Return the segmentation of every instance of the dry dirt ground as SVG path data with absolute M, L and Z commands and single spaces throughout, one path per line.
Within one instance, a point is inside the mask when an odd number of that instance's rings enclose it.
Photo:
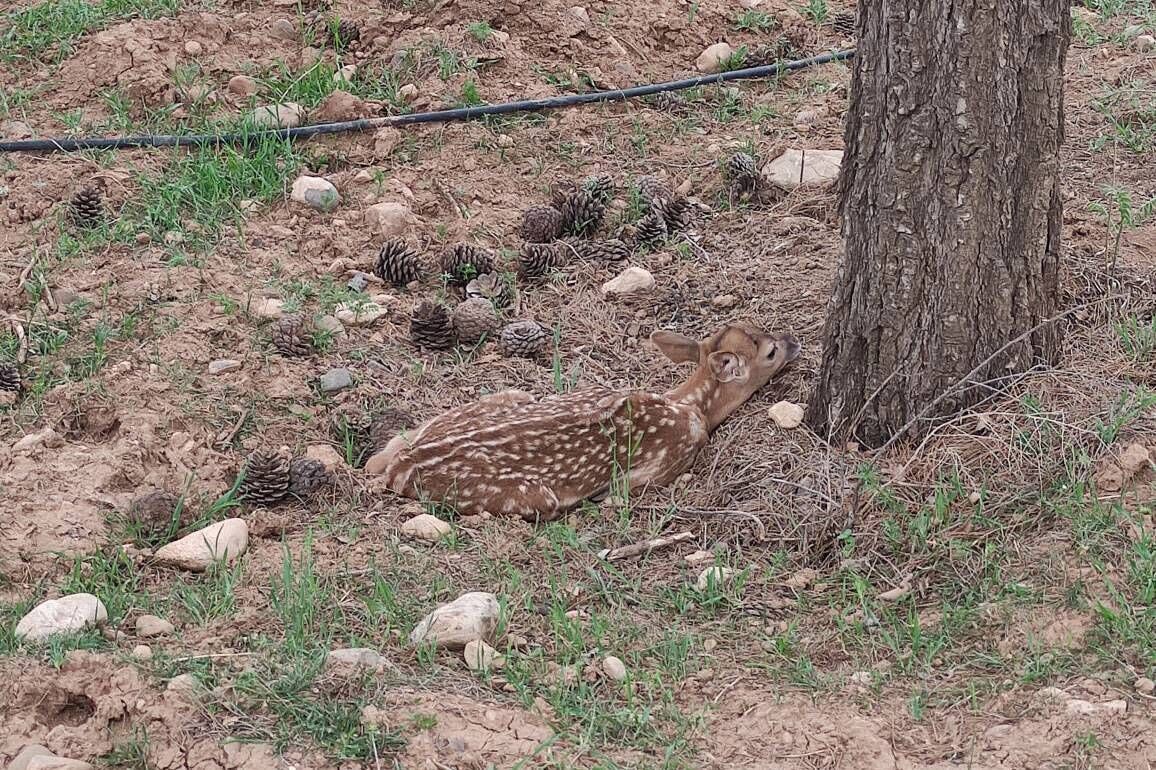
M 632 102 L 489 120 L 233 148 L 0 156 L 0 353 L 23 357 L 24 396 L 0 415 L 0 766 L 28 743 L 99 766 L 134 768 L 574 767 L 863 768 L 1145 768 L 1156 762 L 1156 550 L 1152 467 L 1118 460 L 1127 447 L 1156 448 L 1156 215 L 1156 53 L 1146 50 L 1156 16 L 1147 0 L 1092 0 L 1077 9 L 1068 66 L 1065 297 L 1091 306 L 1070 316 L 1064 367 L 1028 376 L 978 409 L 879 459 L 774 426 L 765 413 L 775 400 L 807 400 L 839 237 L 832 193 L 824 189 L 738 202 L 727 196 L 719 165 L 741 148 L 767 159 L 785 147 L 839 149 L 850 75 L 837 63 L 771 81 L 696 89 L 679 105 Z M 564 93 L 683 77 L 705 46 L 722 39 L 750 53 L 785 36 L 804 54 L 851 44 L 831 21 L 848 7 L 778 2 L 533 2 L 392 0 L 378 4 L 153 0 L 0 2 L 0 133 L 10 137 L 193 131 L 229 123 L 255 104 L 299 102 L 314 121 Z M 454 528 L 438 546 L 407 540 L 398 530 L 413 508 L 365 484 L 353 422 L 390 406 L 423 418 L 497 388 L 518 387 L 543 395 L 587 383 L 664 388 L 682 374 L 643 342 L 659 326 L 698 335 L 739 317 L 800 336 L 805 353 L 792 372 L 724 425 L 687 482 L 540 527 L 437 510 Z M 556 330 L 552 354 L 540 361 L 501 357 L 492 345 L 422 354 L 408 342 L 408 314 L 423 296 L 457 302 L 456 289 L 430 279 L 415 293 L 372 284 L 389 312 L 374 324 L 317 335 L 318 353 L 296 360 L 277 355 L 255 307 L 272 297 L 312 318 L 358 298 L 345 287 L 351 269 L 369 270 L 382 238 L 362 216 L 376 202 L 401 201 L 414 213 L 406 236 L 428 256 L 461 239 L 513 258 L 521 209 L 546 200 L 551 183 L 599 173 L 619 184 L 607 231 L 638 216 L 631 180 L 655 173 L 708 207 L 686 238 L 630 257 L 657 278 L 653 293 L 606 299 L 598 288 L 624 265 L 578 264 L 545 281 L 519 284 L 514 316 L 534 318 Z M 345 458 L 335 488 L 309 503 L 254 509 L 234 502 L 229 487 L 246 452 L 265 446 L 301 453 L 328 444 Z M 502 671 L 472 674 L 458 654 L 411 647 L 408 632 L 434 606 L 475 589 L 500 597 Z M 249 522 L 250 549 L 236 564 L 195 575 L 150 564 L 148 549 L 226 515 Z M 108 626 L 34 646 L 15 639 L 15 622 L 39 601 L 84 590 L 103 599 Z M 154 488 L 185 495 L 179 522 L 159 534 L 125 519 L 131 499 Z M 343 200 L 327 214 L 288 202 L 289 183 L 306 168 L 332 181 Z M 66 201 L 81 185 L 100 184 L 110 213 L 107 224 L 81 233 L 68 221 Z M 606 564 L 597 551 L 671 531 L 692 531 L 694 541 L 640 559 Z M 386 663 L 358 674 L 324 667 L 330 648 L 374 647 Z M 316 36 L 311 14 L 358 22 L 360 38 L 341 54 Z M 735 574 L 700 591 L 685 556 L 701 548 Z M 139 639 L 135 619 L 149 612 L 176 624 L 168 636 Z M 333 367 L 350 369 L 353 388 L 322 394 L 316 380 Z M 346 63 L 352 101 L 328 97 Z M 625 683 L 603 675 L 605 655 L 625 662 Z M 238 73 L 255 79 L 252 97 L 226 87 Z M 209 362 L 228 357 L 242 367 L 213 376 Z

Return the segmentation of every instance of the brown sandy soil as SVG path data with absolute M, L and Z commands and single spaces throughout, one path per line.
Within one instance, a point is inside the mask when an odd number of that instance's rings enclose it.
M 731 202 L 719 167 L 740 148 L 767 160 L 786 147 L 840 149 L 849 75 L 842 64 L 810 69 L 781 80 L 698 90 L 673 111 L 638 101 L 487 121 L 337 136 L 272 150 L 274 159 L 158 150 L 0 157 L 0 310 L 27 341 L 23 399 L 0 416 L 0 765 L 30 743 L 103 766 L 195 770 L 278 767 L 1139 768 L 1156 762 L 1153 704 L 1156 580 L 1150 467 L 1117 468 L 1128 446 L 1156 447 L 1156 331 L 1156 113 L 1151 52 L 1138 51 L 1134 26 L 1156 23 L 1137 3 L 1096 13 L 1081 7 L 1068 63 L 1065 292 L 1072 303 L 1093 303 L 1072 318 L 1063 368 L 1033 375 L 978 409 L 870 466 L 854 447 L 835 452 L 817 436 L 775 428 L 765 411 L 778 400 L 805 401 L 819 357 L 819 334 L 840 243 L 834 196 L 826 188 Z M 370 4 L 208 3 L 108 24 L 29 56 L 26 37 L 0 38 L 0 135 L 56 136 L 194 130 L 276 100 L 301 102 L 316 120 L 439 108 L 476 94 L 486 103 L 671 79 L 689 74 L 700 51 L 718 39 L 753 48 L 787 38 L 806 55 L 852 42 L 785 2 L 424 2 Z M 439 510 L 455 531 L 437 547 L 404 538 L 398 526 L 415 511 L 342 462 L 335 487 L 309 503 L 254 509 L 221 504 L 246 453 L 259 447 L 347 451 L 335 422 L 393 406 L 422 420 L 485 393 L 513 386 L 541 395 L 584 383 L 664 389 L 684 374 L 644 342 L 656 327 L 700 335 L 737 318 L 797 334 L 805 345 L 798 364 L 721 428 L 687 481 L 542 527 Z M 533 318 L 557 331 L 556 354 L 544 362 L 502 357 L 493 346 L 422 354 L 408 340 L 409 313 L 422 298 L 459 296 L 433 279 L 413 293 L 371 283 L 388 312 L 372 326 L 351 326 L 304 359 L 277 355 L 257 306 L 274 297 L 309 316 L 332 314 L 354 269 L 369 272 L 382 239 L 363 216 L 373 203 L 403 202 L 414 214 L 405 236 L 431 260 L 443 246 L 466 239 L 513 261 L 522 209 L 547 200 L 552 182 L 607 173 L 619 186 L 604 232 L 631 225 L 630 181 L 650 173 L 687 190 L 703 209 L 684 241 L 630 256 L 657 278 L 652 293 L 607 299 L 598 288 L 626 266 L 582 263 L 547 281 L 521 282 L 511 317 Z M 250 548 L 235 567 L 198 575 L 157 567 L 146 556 L 160 542 L 124 525 L 129 502 L 152 488 L 185 493 L 182 530 L 234 515 L 249 522 Z M 424 613 L 466 591 L 491 591 L 503 600 L 502 672 L 473 676 L 458 653 L 415 651 L 407 635 Z M 12 627 L 37 602 L 80 590 L 97 594 L 109 609 L 108 627 L 42 646 L 16 643 Z M 306 45 L 299 28 L 313 11 L 358 22 L 361 36 L 346 54 Z M 87 184 L 100 184 L 114 219 L 109 228 L 78 237 L 64 203 Z M 686 546 L 611 566 L 597 559 L 598 550 L 681 529 L 696 535 Z M 326 214 L 289 202 L 289 184 L 308 168 L 337 186 L 342 204 Z M 361 676 L 322 669 L 326 649 L 371 646 L 388 662 Z M 700 548 L 739 572 L 734 582 L 699 592 L 685 556 Z M 339 64 L 357 63 L 353 104 L 323 103 Z M 322 395 L 316 380 L 334 366 L 350 369 L 354 387 Z M 169 618 L 176 632 L 145 640 L 134 623 L 144 613 Z M 602 657 L 621 656 L 629 673 L 622 685 L 603 674 Z M 258 80 L 255 102 L 226 88 L 238 73 Z M 21 349 L 17 332 L 0 331 L 4 355 Z M 242 367 L 214 376 L 208 364 L 227 357 Z M 36 4 L 1 2 L 7 14 Z

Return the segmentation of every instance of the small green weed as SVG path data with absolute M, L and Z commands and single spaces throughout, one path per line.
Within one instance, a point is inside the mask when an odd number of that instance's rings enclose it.
M 737 14 L 734 24 L 736 30 L 754 32 L 765 32 L 774 28 L 776 24 L 776 19 L 766 12 L 756 9 L 749 9 Z
M 468 25 L 467 30 L 474 39 L 479 42 L 484 42 L 490 38 L 493 34 L 493 30 L 489 23 L 485 21 L 474 22 Z
M 83 0 L 49 0 L 21 10 L 7 13 L 3 19 L 5 29 L 0 34 L 0 60 L 11 63 L 37 60 L 58 62 L 73 53 L 75 41 L 87 32 L 106 27 L 115 22 L 135 17 L 144 18 L 158 18 L 178 13 L 183 4 L 180 0 L 100 0 L 94 3 Z
M 821 24 L 826 21 L 829 15 L 829 8 L 827 0 L 808 0 L 807 4 L 798 9 L 802 14 L 810 19 L 817 24 Z

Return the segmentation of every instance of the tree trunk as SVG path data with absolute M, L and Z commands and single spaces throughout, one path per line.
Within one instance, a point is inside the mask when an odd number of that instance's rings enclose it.
M 1069 0 L 1033 0 L 930 2 L 923 0 L 861 0 L 840 193 L 845 255 L 839 267 L 824 332 L 824 350 L 816 390 L 809 404 L 808 423 L 823 435 L 857 438 L 867 446 L 880 446 L 912 420 L 917 434 L 934 418 L 960 411 L 991 391 L 974 383 L 996 383 L 1041 363 L 1055 365 L 1061 352 L 1060 324 L 1048 321 L 1057 311 L 1062 206 L 1059 185 L 1059 151 L 1063 138 L 1063 67 L 1070 34 Z M 988 356 L 993 359 L 969 376 Z

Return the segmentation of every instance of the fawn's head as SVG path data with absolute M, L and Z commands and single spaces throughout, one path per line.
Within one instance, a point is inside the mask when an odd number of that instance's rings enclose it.
M 651 334 L 651 340 L 667 358 L 676 363 L 693 362 L 698 367 L 690 379 L 671 394 L 674 399 L 696 402 L 706 415 L 713 429 L 799 355 L 800 345 L 794 336 L 787 334 L 772 335 L 744 325 L 730 324 L 705 340 L 697 341 L 676 332 L 660 330 Z

